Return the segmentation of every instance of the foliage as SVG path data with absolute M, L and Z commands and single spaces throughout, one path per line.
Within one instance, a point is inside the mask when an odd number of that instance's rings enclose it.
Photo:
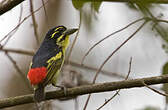
M 81 10 L 84 4 L 89 3 L 91 3 L 91 7 L 94 11 L 98 12 L 102 2 L 97 2 L 90 0 L 91 1 L 87 0 L 89 1 L 77 0 L 72 0 L 72 3 L 75 9 L 76 7 L 77 10 Z
M 97 18 L 96 15 L 99 11 L 100 7 L 102 3 L 103 2 L 97 2 L 90 0 L 91 1 L 87 0 L 88 1 L 82 0 L 72 0 L 72 5 L 73 3 L 74 8 L 80 12 L 80 17 L 84 22 L 85 27 L 86 25 L 86 30 L 87 28 L 89 32 L 92 28 L 91 27 L 92 20 L 93 16 L 95 18 Z M 89 12 L 88 10 L 87 12 L 84 8 L 83 10 L 84 5 L 88 5 L 90 8 Z
M 163 13 L 160 12 L 159 15 L 155 15 L 152 13 L 152 9 L 160 7 L 160 5 L 159 4 L 155 5 L 148 2 L 144 0 L 140 0 L 139 2 L 139 0 L 133 3 L 134 2 L 128 2 L 127 4 L 130 8 L 135 10 L 143 14 L 144 17 L 151 17 L 153 19 L 160 18 L 164 16 Z M 163 50 L 164 48 L 167 53 L 168 49 L 168 34 L 167 29 L 168 27 L 162 25 L 156 21 L 152 21 L 151 25 L 151 27 L 152 25 L 151 30 L 157 33 L 161 38 L 164 42 L 163 46 L 162 46 L 163 48 Z M 153 0 L 154 3 L 157 0 Z

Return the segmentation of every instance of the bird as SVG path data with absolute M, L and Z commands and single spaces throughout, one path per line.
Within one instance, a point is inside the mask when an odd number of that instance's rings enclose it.
M 61 70 L 61 68 L 63 64 L 64 63 L 66 50 L 69 44 L 69 36 L 74 33 L 79 29 L 76 28 L 68 29 L 64 26 L 63 25 L 59 25 L 49 30 L 46 35 L 44 39 L 39 48 L 33 57 L 30 66 L 30 68 L 27 74 L 27 77 L 31 85 L 33 86 L 34 90 L 34 101 L 36 102 L 40 102 L 44 100 L 45 98 L 45 87 L 50 84 L 57 87 L 56 82 L 57 84 L 57 79 Z

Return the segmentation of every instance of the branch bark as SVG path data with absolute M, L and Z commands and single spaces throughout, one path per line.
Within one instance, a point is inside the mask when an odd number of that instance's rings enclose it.
M 31 51 L 19 49 L 5 48 L 0 48 L 0 52 L 8 52 L 20 54 L 25 55 L 33 56 L 35 53 L 34 51 Z
M 0 4 L 0 15 L 1 15 L 10 10 L 16 6 L 24 1 L 25 0 L 5 0 L 5 2 Z
M 83 95 L 91 93 L 97 93 L 101 92 L 114 91 L 120 89 L 124 89 L 137 87 L 141 87 L 145 86 L 144 83 L 148 85 L 160 84 L 164 83 L 168 83 L 168 75 L 164 75 L 160 76 L 146 78 L 142 78 L 130 80 L 126 80 L 122 81 L 112 82 L 96 84 L 81 86 L 67 89 L 66 97 L 63 90 L 51 91 L 46 93 L 46 99 L 44 100 L 57 99 L 63 98 L 74 97 L 79 95 Z M 0 108 L 2 108 L 14 106 L 23 104 L 32 103 L 34 102 L 33 98 L 33 94 L 27 94 L 29 95 L 18 96 L 9 98 L 1 99 L 0 100 Z

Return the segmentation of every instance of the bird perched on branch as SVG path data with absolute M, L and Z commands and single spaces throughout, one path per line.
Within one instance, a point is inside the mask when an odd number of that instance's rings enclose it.
M 58 26 L 54 28 L 49 30 L 44 39 L 40 47 L 34 56 L 32 60 L 32 61 L 29 72 L 28 71 L 27 77 L 34 88 L 35 91 L 34 96 L 34 100 L 38 102 L 39 102 L 45 99 L 45 94 L 44 89 L 47 85 L 51 84 L 55 86 L 56 86 L 57 78 L 64 62 L 65 54 L 67 46 L 68 48 L 69 40 L 69 35 L 70 35 L 77 31 L 79 29 L 67 29 L 66 27 L 62 26 Z

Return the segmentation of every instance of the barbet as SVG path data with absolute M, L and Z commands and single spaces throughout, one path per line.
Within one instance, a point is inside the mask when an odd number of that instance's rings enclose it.
M 35 93 L 34 94 L 34 100 L 38 102 L 39 102 L 45 99 L 45 94 L 44 90 L 47 85 L 51 84 L 55 86 L 56 86 L 57 79 L 60 72 L 62 66 L 64 62 L 65 57 L 65 53 L 69 43 L 69 35 L 70 35 L 77 31 L 79 29 L 67 29 L 66 27 L 62 26 L 58 26 L 54 28 L 49 30 L 44 39 L 40 47 L 36 53 L 33 57 L 29 72 L 28 71 L 27 77 L 34 88 Z

